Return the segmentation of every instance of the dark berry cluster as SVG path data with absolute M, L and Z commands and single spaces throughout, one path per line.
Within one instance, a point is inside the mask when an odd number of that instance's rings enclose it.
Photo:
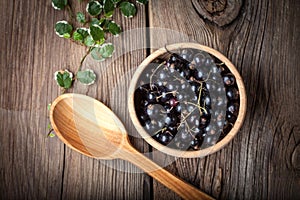
M 236 120 L 239 109 L 239 93 L 235 78 L 225 64 L 213 56 L 203 51 L 195 49 L 183 49 L 178 52 L 173 53 L 169 52 L 149 64 L 142 73 L 138 81 L 138 87 L 135 92 L 134 97 L 135 109 L 140 122 L 149 135 L 162 144 L 174 149 L 189 150 L 197 150 L 213 145 L 224 137 L 231 129 Z

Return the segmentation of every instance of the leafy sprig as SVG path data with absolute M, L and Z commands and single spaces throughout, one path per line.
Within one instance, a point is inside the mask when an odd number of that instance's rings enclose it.
M 90 85 L 95 83 L 96 75 L 93 70 L 87 69 L 81 70 L 82 65 L 87 55 L 91 53 L 92 58 L 97 61 L 103 61 L 113 56 L 116 47 L 111 43 L 106 43 L 106 38 L 109 34 L 117 37 L 122 31 L 122 27 L 110 18 L 119 10 L 123 16 L 130 18 L 136 15 L 137 10 L 135 5 L 125 0 L 90 0 L 86 4 L 86 13 L 79 11 L 75 13 L 72 10 L 68 0 L 52 0 L 52 7 L 57 10 L 62 10 L 66 9 L 70 20 L 61 20 L 55 23 L 55 32 L 59 37 L 64 38 L 86 47 L 88 50 L 81 60 L 76 72 L 74 74 L 67 70 L 59 70 L 54 73 L 54 78 L 58 86 L 62 87 L 62 94 L 71 87 L 76 80 L 85 85 Z M 146 4 L 149 0 L 136 0 L 137 3 Z M 50 131 L 47 136 L 52 137 L 54 136 L 53 130 L 48 127 Z M 80 24 L 80 27 L 75 25 Z M 50 107 L 48 104 L 48 110 Z
M 72 10 L 67 0 L 52 0 L 52 5 L 55 9 L 62 10 L 67 8 L 70 17 L 69 21 L 65 20 L 58 21 L 55 25 L 55 33 L 60 37 L 68 39 L 81 45 L 86 46 L 89 50 L 89 54 L 91 51 L 91 56 L 97 61 L 103 61 L 108 58 L 112 57 L 115 49 L 112 43 L 106 43 L 106 37 L 108 33 L 114 36 L 118 36 L 122 31 L 121 26 L 114 21 L 110 19 L 118 8 L 123 16 L 130 18 L 136 15 L 137 10 L 135 5 L 127 1 L 121 0 L 105 0 L 99 1 L 95 0 L 91 0 L 86 4 L 86 8 L 87 16 L 83 12 L 69 13 L 73 11 Z M 67 83 L 62 83 L 60 76 L 65 76 L 60 72 L 56 72 L 56 82 L 60 81 L 59 86 L 65 89 L 70 88 L 74 80 L 78 80 L 76 78 L 71 81 Z M 72 16 L 76 16 L 76 20 L 82 27 L 75 27 L 76 22 L 72 21 L 74 17 Z M 147 0 L 138 0 L 135 2 L 143 4 L 147 3 Z M 78 70 L 75 74 L 78 74 Z M 82 67 L 80 65 L 79 69 Z M 70 79 L 64 80 L 66 81 Z
M 99 1 L 95 0 L 90 0 L 86 5 L 86 10 L 88 17 L 82 12 L 78 12 L 75 14 L 71 13 L 70 21 L 62 20 L 64 21 L 58 21 L 55 26 L 55 31 L 58 36 L 66 38 L 88 47 L 98 48 L 102 48 L 101 45 L 105 43 L 107 34 L 118 36 L 122 30 L 120 25 L 110 19 L 117 10 L 121 12 L 123 16 L 130 18 L 136 15 L 137 10 L 135 5 L 125 0 L 103 0 Z M 56 9 L 61 10 L 67 8 L 70 13 L 70 9 L 71 10 L 67 0 L 52 0 L 52 6 Z M 76 21 L 80 23 L 83 27 L 73 27 L 75 23 L 71 23 L 73 16 L 76 16 Z M 149 0 L 138 0 L 135 2 L 142 4 L 146 4 Z M 107 58 L 112 56 L 101 56 Z M 97 51 L 102 52 L 100 49 Z M 103 52 L 106 54 L 108 52 Z M 106 59 L 101 59 L 102 61 Z

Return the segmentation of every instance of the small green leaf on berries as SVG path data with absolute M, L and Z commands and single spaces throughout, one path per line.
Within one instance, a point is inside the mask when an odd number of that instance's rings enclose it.
M 113 4 L 112 0 L 104 0 L 104 12 L 106 17 L 111 17 L 113 14 L 115 7 L 114 2 Z
M 54 75 L 54 78 L 59 86 L 65 89 L 67 89 L 71 87 L 73 81 L 72 77 L 73 79 L 73 74 L 67 70 L 63 71 L 56 71 Z
M 99 47 L 94 48 L 91 52 L 91 54 L 92 58 L 98 61 L 103 61 L 107 58 L 111 57 L 114 51 L 114 46 L 110 43 L 106 43 Z
M 121 32 L 121 27 L 113 21 L 111 21 L 110 23 L 109 21 L 108 28 L 109 32 L 113 34 L 114 36 L 118 36 Z
M 52 0 L 52 7 L 55 9 L 60 10 L 64 9 L 67 4 L 68 4 L 67 0 Z
M 136 0 L 137 3 L 143 4 L 147 4 L 148 2 L 148 0 Z
M 122 2 L 120 5 L 120 7 L 121 11 L 124 16 L 129 18 L 133 17 L 136 13 L 136 9 L 135 5 L 129 2 Z
M 86 22 L 85 17 L 85 15 L 81 12 L 77 12 L 76 17 L 76 18 L 79 23 L 85 23 Z
M 87 69 L 86 70 L 80 71 L 78 71 L 77 76 L 76 74 L 77 79 L 80 82 L 85 85 L 90 85 L 94 83 L 96 79 L 96 75 L 93 70 Z
M 58 21 L 55 26 L 55 31 L 58 36 L 61 37 L 69 38 L 73 29 L 73 27 L 66 21 Z
M 94 41 L 99 41 L 104 39 L 104 32 L 102 28 L 98 25 L 94 25 L 96 24 L 90 26 L 90 34 L 92 37 Z
M 86 10 L 91 16 L 95 16 L 99 15 L 102 11 L 102 5 L 97 1 L 90 1 L 87 5 Z

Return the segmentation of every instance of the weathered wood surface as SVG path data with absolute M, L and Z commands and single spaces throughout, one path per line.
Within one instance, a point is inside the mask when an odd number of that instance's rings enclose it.
M 295 0 L 234 1 L 228 0 L 212 1 L 182 0 L 152 0 L 147 7 L 138 6 L 138 16 L 132 19 L 126 19 L 117 14 L 113 19 L 123 25 L 124 31 L 147 26 L 166 28 L 178 31 L 185 36 L 182 41 L 195 41 L 214 48 L 226 55 L 237 67 L 244 79 L 248 95 L 248 113 L 242 129 L 233 141 L 222 150 L 208 157 L 199 159 L 179 159 L 164 168 L 209 194 L 220 199 L 295 199 L 300 196 L 300 128 L 299 124 L 300 118 L 299 90 L 300 68 L 298 61 L 300 41 L 300 2 Z M 172 199 L 180 198 L 129 164 L 122 161 L 98 161 L 83 156 L 67 148 L 56 138 L 46 138 L 48 120 L 46 106 L 59 94 L 59 90 L 53 80 L 53 74 L 56 70 L 67 68 L 74 71 L 85 52 L 84 48 L 57 37 L 53 31 L 54 23 L 58 20 L 64 19 L 67 13 L 53 10 L 49 1 L 13 1 L 0 1 L 1 26 L 0 31 L 1 58 L 0 63 L 0 116 L 0 199 Z M 121 55 L 112 62 L 97 64 L 88 59 L 84 66 L 94 69 L 98 74 L 97 84 L 90 87 L 84 87 L 76 84 L 71 92 L 86 94 L 104 102 L 119 115 L 131 135 L 134 146 L 141 151 L 148 151 L 149 147 L 137 134 L 129 118 L 126 103 L 127 88 L 134 69 L 147 55 L 145 48 Z M 177 40 L 174 34 L 158 36 L 152 31 L 139 30 L 139 45 L 144 45 L 148 42 L 154 46 L 167 44 Z M 152 159 L 163 165 L 174 158 L 155 152 Z M 118 49 L 138 49 L 135 39 L 124 44 L 120 42 Z M 233 7 L 240 12 L 227 12 Z M 80 9 L 76 2 L 73 8 Z

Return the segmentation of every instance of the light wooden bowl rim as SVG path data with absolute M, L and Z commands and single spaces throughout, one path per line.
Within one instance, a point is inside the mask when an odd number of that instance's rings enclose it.
M 220 141 L 214 145 L 210 147 L 203 149 L 195 151 L 183 151 L 170 148 L 161 144 L 152 138 L 144 129 L 141 125 L 136 114 L 134 103 L 134 94 L 138 80 L 140 75 L 147 66 L 152 61 L 159 56 L 167 52 L 165 48 L 161 48 L 154 52 L 145 59 L 138 67 L 132 78 L 129 89 L 128 94 L 128 104 L 130 116 L 135 127 L 142 137 L 153 147 L 160 151 L 173 156 L 178 157 L 192 158 L 199 157 L 203 157 L 213 153 L 221 149 L 230 142 L 233 138 L 238 132 L 241 127 L 245 117 L 246 113 L 246 103 L 247 103 L 245 87 L 242 79 L 239 73 L 235 67 L 226 57 L 216 50 L 206 46 L 195 43 L 177 43 L 175 44 L 167 45 L 168 50 L 172 51 L 173 50 L 184 48 L 192 48 L 202 50 L 207 52 L 211 54 L 217 58 L 224 63 L 235 77 L 239 92 L 240 96 L 240 102 L 239 113 L 236 121 L 230 132 Z

